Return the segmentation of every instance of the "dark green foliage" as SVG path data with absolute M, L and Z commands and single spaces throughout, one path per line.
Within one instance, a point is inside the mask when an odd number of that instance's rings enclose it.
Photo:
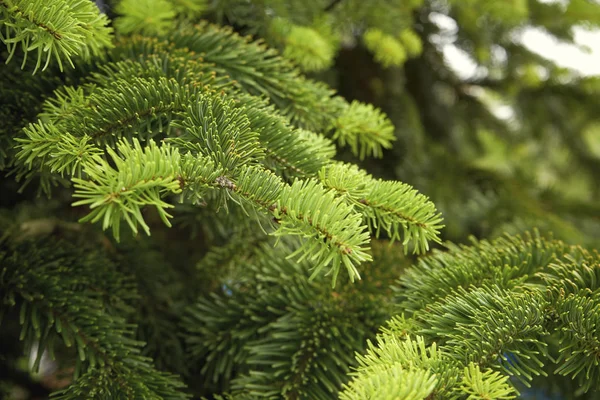
M 372 264 L 369 269 L 371 274 L 359 283 L 344 282 L 332 291 L 327 280 L 307 281 L 309 264 L 281 260 L 281 252 L 266 244 L 258 247 L 254 254 L 244 263 L 244 271 L 231 279 L 223 279 L 221 289 L 209 298 L 203 298 L 190 308 L 184 319 L 188 346 L 192 360 L 198 360 L 206 380 L 224 390 L 230 389 L 235 398 L 279 398 L 283 395 L 290 398 L 304 398 L 327 399 L 335 394 L 343 382 L 340 378 L 349 371 L 349 366 L 353 364 L 353 352 L 363 347 L 366 338 L 371 337 L 389 311 L 389 292 L 380 289 L 394 272 L 382 265 Z
M 132 304 L 138 299 L 131 279 L 120 274 L 108 259 L 96 252 L 73 246 L 65 242 L 51 243 L 43 240 L 36 243 L 26 240 L 15 243 L 5 239 L 2 244 L 1 260 L 1 285 L 3 307 L 19 307 L 21 328 L 20 338 L 27 349 L 35 350 L 37 354 L 33 368 L 38 369 L 44 351 L 48 351 L 51 357 L 62 356 L 63 346 L 72 349 L 75 369 L 76 383 L 64 391 L 56 393 L 56 398 L 62 399 L 93 398 L 166 398 L 173 399 L 185 397 L 178 389 L 183 384 L 171 375 L 158 372 L 152 364 L 152 360 L 139 354 L 144 343 L 134 340 L 135 327 L 127 323 L 125 317 L 133 312 Z

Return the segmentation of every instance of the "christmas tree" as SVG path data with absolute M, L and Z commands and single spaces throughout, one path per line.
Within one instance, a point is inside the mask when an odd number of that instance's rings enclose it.
M 0 0 L 1 53 L 0 202 L 0 394 L 11 399 L 455 399 L 595 399 L 600 385 L 600 254 L 600 184 L 599 77 L 561 66 L 530 49 L 523 37 L 538 30 L 564 43 L 575 43 L 575 36 L 600 24 L 600 6 L 592 1 L 384 0 L 114 0 Z M 468 75 L 454 66 L 448 52 L 460 53 L 474 68 Z

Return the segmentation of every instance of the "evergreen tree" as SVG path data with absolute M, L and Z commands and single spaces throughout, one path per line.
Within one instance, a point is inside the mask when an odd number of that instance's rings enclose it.
M 114 0 L 0 0 L 1 53 L 0 205 L 0 393 L 8 398 L 109 399 L 431 399 L 596 398 L 600 384 L 600 256 L 594 248 L 600 248 L 598 79 L 560 67 L 527 49 L 519 39 L 521 31 L 537 27 L 564 41 L 573 41 L 574 28 L 600 25 L 600 6 L 592 1 L 384 0 Z M 478 71 L 468 78 L 455 71 L 443 55 L 453 45 L 473 60 Z

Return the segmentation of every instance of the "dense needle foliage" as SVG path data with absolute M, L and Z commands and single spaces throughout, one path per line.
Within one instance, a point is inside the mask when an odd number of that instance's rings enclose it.
M 12 399 L 366 399 L 596 399 L 600 389 L 600 165 L 600 78 L 562 67 L 531 50 L 523 38 L 537 30 L 569 44 L 578 32 L 600 26 L 600 5 L 590 0 L 543 1 L 539 0 L 103 0 L 0 0 L 0 173 L 0 397 Z M 457 70 L 448 54 L 455 52 L 470 60 L 472 72 Z

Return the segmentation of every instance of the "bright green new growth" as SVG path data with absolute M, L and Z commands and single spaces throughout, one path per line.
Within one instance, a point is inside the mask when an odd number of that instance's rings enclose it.
M 366 156 L 382 157 L 383 149 L 387 149 L 391 148 L 391 142 L 395 140 L 393 127 L 385 115 L 371 105 L 361 103 L 357 101 L 353 101 L 347 108 L 343 110 L 333 123 L 335 130 L 333 138 L 338 140 L 341 146 L 349 145 L 353 153 L 358 155 L 362 161 Z
M 115 26 L 120 33 L 127 34 L 135 32 L 149 34 L 162 34 L 168 31 L 176 15 L 172 4 L 167 0 L 125 0 L 119 2 L 115 10 L 118 13 L 124 15 L 115 20 Z
M 499 372 L 490 370 L 482 372 L 477 364 L 470 363 L 464 370 L 460 391 L 470 396 L 466 398 L 470 400 L 483 399 L 491 399 L 506 400 L 515 398 L 514 391 L 510 386 L 508 382 L 509 376 L 502 376 Z
M 119 16 L 115 21 L 115 26 L 120 33 L 125 34 L 137 33 L 150 34 L 163 34 L 168 33 L 176 22 L 177 16 L 183 16 L 187 18 L 197 17 L 203 13 L 208 7 L 208 0 L 121 0 L 116 5 L 115 10 Z
M 19 48 L 24 54 L 22 65 L 26 64 L 29 52 L 36 52 L 34 74 L 41 66 L 44 71 L 53 59 L 62 71 L 64 61 L 74 68 L 72 57 L 79 57 L 87 61 L 92 56 L 99 56 L 104 48 L 111 46 L 112 29 L 107 26 L 109 22 L 105 15 L 99 13 L 97 6 L 93 2 L 86 0 L 75 0 L 71 1 L 57 0 L 39 1 L 17 0 L 1 0 L 0 5 L 0 39 L 7 47 L 9 53 L 8 62 Z
M 284 56 L 295 62 L 305 71 L 313 71 L 326 69 L 331 66 L 335 54 L 333 45 L 327 41 L 316 31 L 309 27 L 293 26 L 285 38 L 285 48 L 283 52 Z
M 120 142 L 117 147 L 119 154 L 107 146 L 107 152 L 112 162 L 97 156 L 94 161 L 86 164 L 83 171 L 87 179 L 73 178 L 75 190 L 74 197 L 83 199 L 72 204 L 75 206 L 88 205 L 92 211 L 80 222 L 96 222 L 102 220 L 103 230 L 112 227 L 115 238 L 119 238 L 121 220 L 125 219 L 132 231 L 138 234 L 138 223 L 148 235 L 150 230 L 141 213 L 142 207 L 149 205 L 155 206 L 162 221 L 168 226 L 171 215 L 166 212 L 166 208 L 173 208 L 173 206 L 163 201 L 164 194 L 181 192 L 180 184 L 177 179 L 180 160 L 180 154 L 169 146 L 158 147 L 152 140 L 143 150 L 138 140 L 134 138 L 132 147 L 126 142 Z
M 256 32 L 271 45 L 281 49 L 283 56 L 294 62 L 305 71 L 320 71 L 329 66 L 332 59 L 341 49 L 351 47 L 356 38 L 367 31 L 378 30 L 393 42 L 391 49 L 398 50 L 398 45 L 407 47 L 405 53 L 412 57 L 419 54 L 420 39 L 416 35 L 406 40 L 397 40 L 405 30 L 413 24 L 412 15 L 418 14 L 418 8 L 424 4 L 423 0 L 403 1 L 377 0 L 364 1 L 354 0 L 335 1 L 317 0 L 304 1 L 268 0 L 257 2 L 250 2 L 234 0 L 213 1 L 207 9 L 218 15 L 220 20 L 246 27 L 252 32 Z M 289 34 L 297 28 L 299 43 L 295 38 L 288 40 Z M 389 57 L 375 58 L 387 68 Z
M 287 19 L 281 18 L 276 18 L 269 22 L 268 34 L 272 38 L 272 42 L 282 48 L 282 56 L 297 64 L 300 69 L 307 72 L 321 71 L 330 68 L 333 63 L 338 44 L 336 40 L 332 36 L 330 21 L 323 23 L 317 21 L 309 26 L 297 25 Z
M 363 38 L 366 47 L 374 54 L 375 60 L 381 63 L 384 67 L 399 66 L 403 65 L 407 58 L 406 50 L 398 40 L 392 36 L 376 28 L 368 30 L 364 33 Z M 415 51 L 414 44 L 410 51 Z
M 334 191 L 327 191 L 317 182 L 310 180 L 304 182 L 296 180 L 291 186 L 287 186 L 282 190 L 275 212 L 275 217 L 280 219 L 281 226 L 276 235 L 290 234 L 297 235 L 309 239 L 294 253 L 290 257 L 303 253 L 299 261 L 306 257 L 315 264 L 314 271 L 311 277 L 315 277 L 325 266 L 331 264 L 332 285 L 334 286 L 341 264 L 346 269 L 351 281 L 360 277 L 355 265 L 372 259 L 365 246 L 369 241 L 369 235 L 362 223 L 361 215 L 353 211 L 353 206 L 336 197 Z
M 411 57 L 415 57 L 420 55 L 423 50 L 423 44 L 420 38 L 417 33 L 410 29 L 406 29 L 399 33 L 399 38 L 408 55 Z
M 366 355 L 357 355 L 359 366 L 354 374 L 356 376 L 339 398 L 344 400 L 377 398 L 384 400 L 400 399 L 424 399 L 432 393 L 437 383 L 438 379 L 429 369 L 440 362 L 441 356 L 434 345 L 427 349 L 422 337 L 417 337 L 415 341 L 410 339 L 402 340 L 391 335 L 378 338 L 378 346 L 373 345 L 370 341 Z
M 435 376 L 428 372 L 423 370 L 405 369 L 399 364 L 395 365 L 369 375 L 367 379 L 353 381 L 352 386 L 348 391 L 344 391 L 339 398 L 342 400 L 365 399 L 377 398 L 383 400 L 394 400 L 398 399 L 407 400 L 421 400 L 426 398 L 432 391 L 436 384 L 436 380 Z

